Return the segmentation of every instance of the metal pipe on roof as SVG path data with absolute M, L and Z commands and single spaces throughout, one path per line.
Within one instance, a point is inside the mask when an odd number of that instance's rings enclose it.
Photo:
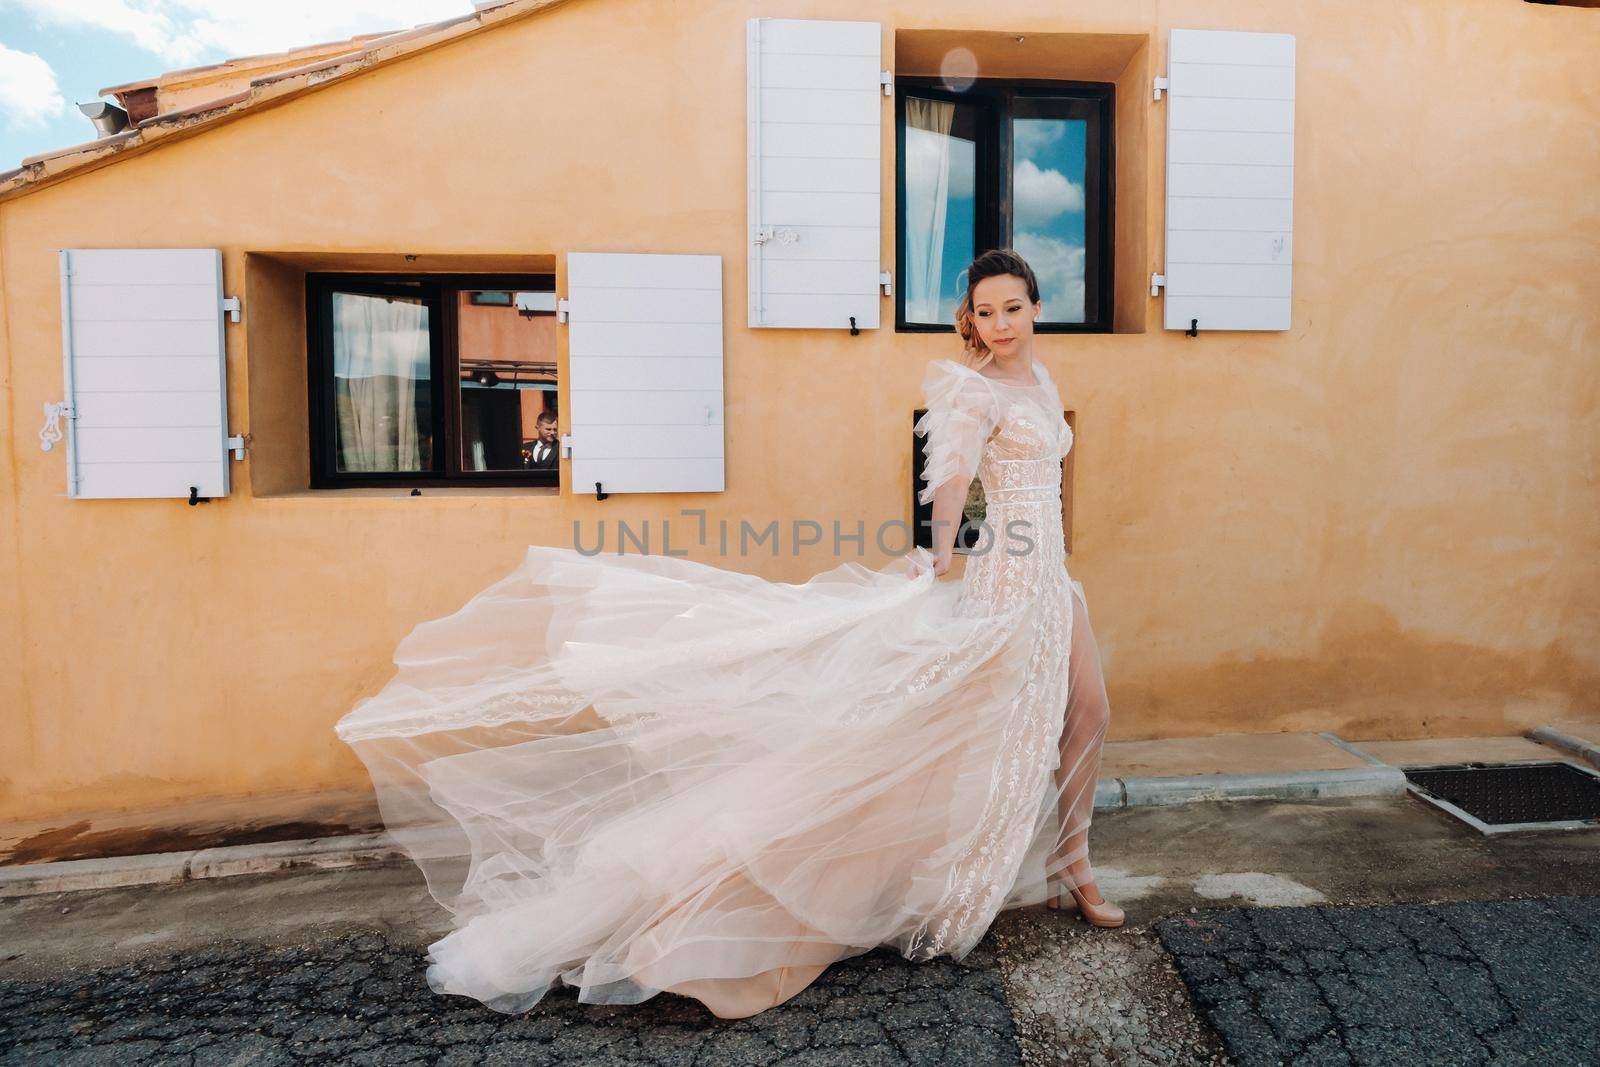
M 97 129 L 97 138 L 105 138 L 116 134 L 129 127 L 129 117 L 127 112 L 120 107 L 105 101 L 97 101 L 90 103 L 83 103 L 78 105 L 79 110 L 91 120 Z

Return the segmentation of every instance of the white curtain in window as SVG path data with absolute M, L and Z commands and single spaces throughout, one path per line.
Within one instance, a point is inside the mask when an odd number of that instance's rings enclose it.
M 941 322 L 940 299 L 947 213 L 950 190 L 951 131 L 955 113 L 955 103 L 907 96 L 906 101 L 906 150 L 906 317 L 908 321 Z
M 418 383 L 430 380 L 429 307 L 418 300 L 336 292 L 333 296 L 333 350 L 335 383 L 337 390 L 339 468 L 344 471 L 413 471 L 427 468 L 426 442 L 419 430 Z

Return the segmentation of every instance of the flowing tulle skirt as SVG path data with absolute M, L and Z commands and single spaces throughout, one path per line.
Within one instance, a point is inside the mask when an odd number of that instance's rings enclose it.
M 999 907 L 1043 900 L 1046 874 L 1058 870 L 1067 803 L 1087 820 L 1094 774 L 1069 779 L 1055 755 L 1066 692 L 1042 694 L 1049 758 L 1018 758 L 1018 707 L 1040 705 L 1041 657 L 1065 657 L 1066 649 L 1038 649 L 1042 613 L 1065 607 L 1053 597 L 1024 598 L 1001 612 L 963 599 L 961 583 L 906 574 L 906 559 L 877 570 L 846 563 L 800 584 L 780 583 L 671 556 L 597 555 L 534 545 L 518 568 L 449 616 L 417 626 L 396 651 L 397 676 L 336 726 L 369 768 L 387 828 L 424 871 L 431 894 L 455 915 L 454 931 L 430 947 L 429 983 L 437 992 L 469 995 L 502 1012 L 526 1011 L 558 980 L 577 986 L 586 1003 L 634 1003 L 665 989 L 698 997 L 720 1015 L 748 1015 L 793 994 L 833 961 L 888 944 L 913 957 L 968 952 Z

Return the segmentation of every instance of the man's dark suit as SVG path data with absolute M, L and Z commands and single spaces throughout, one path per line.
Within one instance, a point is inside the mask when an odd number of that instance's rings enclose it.
M 541 442 L 535 440 L 524 446 L 530 455 L 524 465 L 529 469 L 558 470 L 559 451 L 560 445 L 558 441 L 548 446 L 546 450 L 546 454 L 542 462 L 536 459 Z

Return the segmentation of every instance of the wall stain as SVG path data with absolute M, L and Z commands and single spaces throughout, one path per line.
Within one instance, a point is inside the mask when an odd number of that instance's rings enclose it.
M 1521 733 L 1544 722 L 1591 718 L 1597 709 L 1575 703 L 1571 694 L 1600 692 L 1600 671 L 1558 641 L 1533 649 L 1494 649 L 1457 641 L 1431 639 L 1403 627 L 1391 613 L 1371 604 L 1338 612 L 1325 628 L 1321 645 L 1314 653 L 1299 657 L 1227 657 L 1202 665 L 1181 666 L 1132 677 L 1112 675 L 1107 679 L 1112 712 L 1109 741 L 1143 740 L 1219 734 L 1328 731 L 1350 740 L 1389 740 Z

